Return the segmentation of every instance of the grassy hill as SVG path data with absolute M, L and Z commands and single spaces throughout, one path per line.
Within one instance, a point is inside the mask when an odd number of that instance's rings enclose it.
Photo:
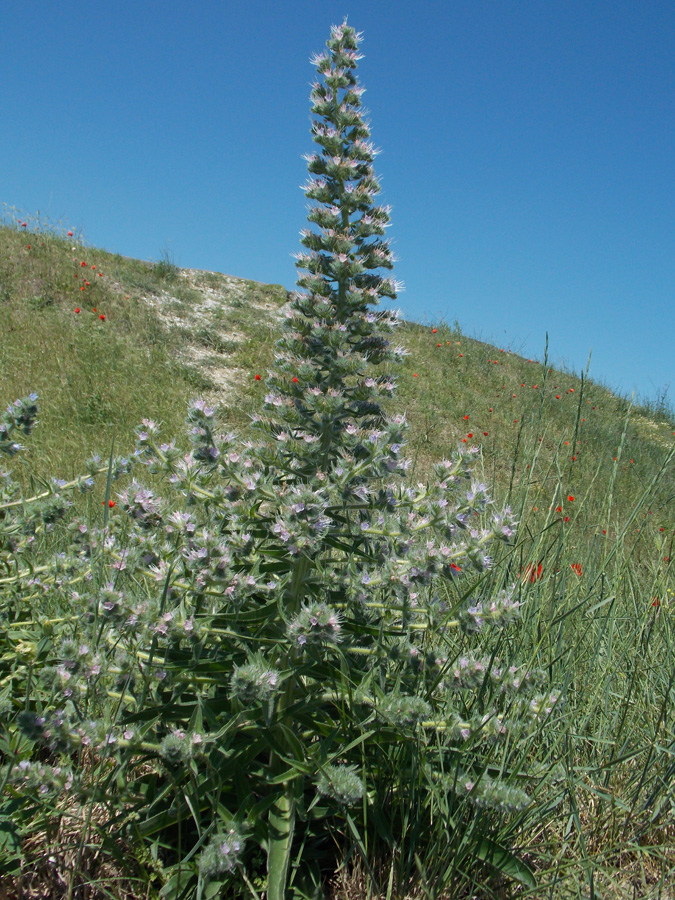
M 166 260 L 152 263 L 126 258 L 87 246 L 52 229 L 26 230 L 18 224 L 0 227 L 0 393 L 6 402 L 32 390 L 41 395 L 41 424 L 29 450 L 30 468 L 42 477 L 75 466 L 85 453 L 105 451 L 113 437 L 122 450 L 132 446 L 134 428 L 144 416 L 162 420 L 169 435 L 180 431 L 189 398 L 206 395 L 231 425 L 244 426 L 265 391 L 265 372 L 272 364 L 286 289 L 212 272 L 179 269 Z M 675 446 L 675 423 L 667 410 L 636 406 L 592 381 L 467 337 L 443 322 L 430 326 L 404 322 L 398 339 L 410 352 L 397 378 L 396 410 L 405 409 L 410 424 L 409 451 L 418 478 L 460 440 L 481 446 L 486 474 L 501 497 L 525 478 L 531 480 L 533 505 L 550 505 L 558 478 L 576 494 L 612 482 L 614 497 L 631 504 Z M 669 488 L 661 484 L 655 522 L 666 524 Z
M 398 389 L 391 408 L 408 414 L 410 479 L 423 483 L 432 466 L 462 441 L 480 447 L 483 475 L 497 501 L 511 503 L 520 520 L 518 541 L 496 559 L 499 583 L 516 583 L 524 607 L 523 626 L 511 640 L 513 652 L 547 668 L 552 682 L 566 687 L 564 723 L 546 752 L 566 762 L 567 791 L 564 810 L 529 810 L 521 822 L 523 852 L 531 856 L 550 890 L 529 897 L 635 896 L 655 898 L 674 872 L 672 768 L 675 727 L 671 692 L 674 683 L 672 617 L 675 601 L 672 560 L 675 531 L 675 424 L 668 410 L 635 406 L 592 381 L 464 336 L 458 328 L 439 321 L 435 326 L 403 322 L 398 339 L 410 351 L 396 377 Z M 25 485 L 78 473 L 90 453 L 131 452 L 135 428 L 144 417 L 161 421 L 166 438 L 182 436 L 188 400 L 201 395 L 218 408 L 224 422 L 243 430 L 262 401 L 287 296 L 284 288 L 214 273 L 178 269 L 167 259 L 151 264 L 98 250 L 57 229 L 22 220 L 0 227 L 0 397 L 5 404 L 34 390 L 40 397 L 40 426 L 12 470 Z M 100 495 L 86 500 L 100 511 Z

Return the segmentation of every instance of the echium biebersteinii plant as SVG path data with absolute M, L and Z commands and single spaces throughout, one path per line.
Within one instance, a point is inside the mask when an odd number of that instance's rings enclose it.
M 322 851 L 334 863 L 336 838 L 355 839 L 379 821 L 389 820 L 391 852 L 409 837 L 396 832 L 391 803 L 413 804 L 412 782 L 420 777 L 454 799 L 437 808 L 418 800 L 417 816 L 447 817 L 446 834 L 457 833 L 473 816 L 506 815 L 528 804 L 527 794 L 491 762 L 501 741 L 538 728 L 556 703 L 536 672 L 501 663 L 486 646 L 485 632 L 508 625 L 519 615 L 519 603 L 508 590 L 480 593 L 491 565 L 490 544 L 511 539 L 516 527 L 509 509 L 498 513 L 472 470 L 477 450 L 464 447 L 439 464 L 427 485 L 406 484 L 405 418 L 386 413 L 396 380 L 378 367 L 395 364 L 404 351 L 391 342 L 398 316 L 378 303 L 397 297 L 386 233 L 390 211 L 374 202 L 379 190 L 357 78 L 359 34 L 345 24 L 333 28 L 326 52 L 313 58 L 320 79 L 312 86 L 313 137 L 320 151 L 308 157 L 309 229 L 302 232 L 301 271 L 257 426 L 265 436 L 257 444 L 220 431 L 214 411 L 203 400 L 192 403 L 188 415 L 189 452 L 159 438 L 159 425 L 147 420 L 139 429 L 135 463 L 165 481 L 164 488 L 134 481 L 120 494 L 103 527 L 77 519 L 67 524 L 69 549 L 43 571 L 38 594 L 68 610 L 50 624 L 53 653 L 43 673 L 42 694 L 28 703 L 20 690 L 15 701 L 24 734 L 39 751 L 37 764 L 24 745 L 5 773 L 12 792 L 50 800 L 66 791 L 111 806 L 134 840 L 155 840 L 155 829 L 166 829 L 165 874 L 176 877 L 183 896 L 254 876 L 255 846 L 266 849 L 268 898 L 282 900 L 292 879 L 311 876 Z M 7 578 L 16 608 L 36 601 L 35 578 Z M 96 759 L 98 767 L 76 767 L 77 758 Z

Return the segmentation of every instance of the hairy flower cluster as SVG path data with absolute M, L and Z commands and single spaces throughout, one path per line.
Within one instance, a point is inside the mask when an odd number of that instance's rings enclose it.
M 29 435 L 37 423 L 37 402 L 38 397 L 37 393 L 32 393 L 27 397 L 16 400 L 8 406 L 0 421 L 0 454 L 4 453 L 9 456 L 13 456 L 22 449 L 22 445 L 14 440 L 13 436 L 15 432 L 20 432 L 25 435 Z
M 36 761 L 23 760 L 11 768 L 8 774 L 8 781 L 23 794 L 32 794 L 44 799 L 62 795 L 69 792 L 73 786 L 74 775 L 69 766 L 54 766 Z
M 358 775 L 354 766 L 340 765 L 324 765 L 321 770 L 316 783 L 317 789 L 320 794 L 336 801 L 342 806 L 352 806 L 362 798 L 364 790 L 363 782 Z
M 202 753 L 203 735 L 197 732 L 189 733 L 177 727 L 163 738 L 159 750 L 160 755 L 168 762 L 174 765 L 187 762 Z
M 301 649 L 307 646 L 322 644 L 336 644 L 342 639 L 341 615 L 323 602 L 316 602 L 303 606 L 288 626 L 288 634 L 292 644 Z
M 397 726 L 415 726 L 432 715 L 432 706 L 422 698 L 417 696 L 408 696 L 398 693 L 394 693 L 383 698 L 376 706 L 377 712 L 384 719 Z
M 246 841 L 238 829 L 231 828 L 227 831 L 219 831 L 211 838 L 208 844 L 201 854 L 199 860 L 199 871 L 206 881 L 212 880 L 223 874 L 233 871 L 238 864 Z
M 522 604 L 518 601 L 513 599 L 513 591 L 502 590 L 497 597 L 487 602 L 480 600 L 470 603 L 459 612 L 460 627 L 467 634 L 479 632 L 487 625 L 502 628 L 511 624 L 520 618 Z
M 477 779 L 470 775 L 464 774 L 451 782 L 447 782 L 458 796 L 465 796 L 478 809 L 499 811 L 505 813 L 517 812 L 527 808 L 530 804 L 530 799 L 526 792 L 518 787 L 490 777 L 484 773 Z
M 268 666 L 261 656 L 258 656 L 245 665 L 235 667 L 230 678 L 230 696 L 237 699 L 244 705 L 254 702 L 267 700 L 278 690 L 280 682 L 280 676 L 279 672 Z

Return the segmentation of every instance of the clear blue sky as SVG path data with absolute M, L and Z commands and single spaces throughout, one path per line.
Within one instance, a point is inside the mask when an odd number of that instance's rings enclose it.
M 399 260 L 394 273 L 407 284 L 399 303 L 406 317 L 425 322 L 458 321 L 466 333 L 539 358 L 549 331 L 552 359 L 580 371 L 592 349 L 591 376 L 622 392 L 655 398 L 667 383 L 675 391 L 675 8 L 674 0 L 370 0 L 312 0 L 160 0 L 39 0 L 32 4 L 4 4 L 0 17 L 0 201 L 80 227 L 89 243 L 130 256 L 158 260 L 166 250 L 177 264 L 293 286 L 299 229 L 305 224 L 305 199 L 298 187 L 306 176 L 302 154 L 314 149 L 309 134 L 310 53 L 323 49 L 331 25 L 344 19 L 365 35 L 360 69 L 383 185 L 383 200 L 393 206 L 392 241 Z

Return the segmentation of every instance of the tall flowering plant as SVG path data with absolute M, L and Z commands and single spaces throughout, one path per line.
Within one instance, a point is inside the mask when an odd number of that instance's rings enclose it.
M 161 439 L 156 422 L 142 423 L 134 460 L 90 461 L 88 478 L 107 471 L 106 502 L 116 478 L 132 465 L 153 475 L 152 488 L 135 479 L 118 494 L 102 525 L 70 518 L 64 496 L 81 483 L 53 483 L 48 491 L 68 545 L 39 569 L 25 563 L 33 545 L 5 539 L 5 606 L 28 635 L 39 619 L 21 620 L 27 607 L 53 608 L 48 647 L 4 677 L 15 688 L 14 717 L 22 732 L 5 755 L 5 790 L 33 810 L 48 801 L 52 816 L 65 815 L 75 801 L 98 812 L 86 821 L 116 823 L 120 838 L 152 844 L 167 896 L 214 896 L 222 885 L 263 883 L 271 900 L 318 883 L 349 843 L 363 852 L 371 828 L 394 850 L 409 838 L 393 824 L 395 805 L 417 803 L 419 815 L 445 816 L 446 833 L 458 833 L 474 816 L 518 810 L 529 803 L 525 791 L 490 762 L 497 744 L 528 724 L 535 730 L 556 702 L 535 673 L 501 663 L 481 646 L 485 630 L 505 627 L 518 616 L 518 603 L 507 590 L 482 601 L 478 588 L 491 566 L 490 544 L 511 539 L 515 526 L 509 510 L 498 512 L 472 471 L 476 451 L 465 447 L 437 465 L 433 479 L 415 487 L 405 482 L 405 418 L 385 413 L 396 382 L 379 365 L 396 363 L 404 351 L 391 343 L 398 316 L 377 304 L 397 296 L 386 232 L 390 211 L 374 202 L 379 191 L 357 78 L 359 34 L 345 24 L 333 28 L 324 53 L 313 58 L 319 78 L 312 88 L 312 136 L 319 149 L 307 158 L 311 178 L 303 188 L 312 203 L 297 265 L 301 271 L 257 426 L 264 436 L 254 443 L 220 431 L 213 408 L 198 400 L 188 410 L 189 451 Z M 441 786 L 445 806 L 431 809 L 408 789 L 422 770 L 427 784 Z M 21 504 L 23 530 L 38 533 L 44 520 L 26 515 L 30 499 Z M 1 525 L 18 503 L 7 494 L 0 504 Z M 261 848 L 267 861 L 264 876 L 255 866 Z M 14 405 L 6 429 L 21 424 Z

